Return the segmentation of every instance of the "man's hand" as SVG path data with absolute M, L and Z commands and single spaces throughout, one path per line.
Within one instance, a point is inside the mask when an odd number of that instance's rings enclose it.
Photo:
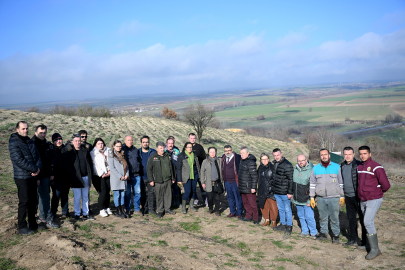
M 309 207 L 312 205 L 308 204 L 306 205 Z
M 203 189 L 207 188 L 206 187 L 206 185 L 204 184 L 202 184 Z
M 128 180 L 129 179 L 129 175 L 126 175 L 124 180 Z
M 344 205 L 345 205 L 345 198 L 342 197 L 341 199 L 340 197 L 339 204 L 341 207 Z
M 293 196 L 292 194 L 287 194 L 287 198 L 290 200 Z
M 32 176 L 36 176 L 40 173 L 40 169 L 38 168 L 37 172 L 33 173 L 31 173 Z
M 150 182 L 150 185 L 153 186 L 154 186 L 154 181 Z
M 315 208 L 316 205 L 315 200 L 314 198 L 311 198 L 310 203 L 311 207 L 314 208 Z
M 251 189 L 251 193 L 255 193 L 257 191 L 255 189 Z
M 176 183 L 175 182 L 175 180 L 172 180 L 172 184 Z
M 50 179 L 51 181 L 54 180 L 54 176 L 50 176 Z

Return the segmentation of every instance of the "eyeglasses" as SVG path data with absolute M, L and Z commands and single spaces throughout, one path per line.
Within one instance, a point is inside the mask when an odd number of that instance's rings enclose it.
M 87 138 L 89 136 L 81 136 L 81 138 Z
M 193 148 L 191 146 L 187 146 L 189 147 L 185 147 L 188 148 Z
M 268 160 L 270 159 L 266 158 L 262 158 L 261 160 L 263 161 Z

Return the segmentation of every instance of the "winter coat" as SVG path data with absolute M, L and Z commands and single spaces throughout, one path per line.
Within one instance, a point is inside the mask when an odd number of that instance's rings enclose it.
M 206 157 L 206 153 L 204 149 L 201 144 L 196 143 L 192 146 L 192 150 L 195 156 L 196 157 L 198 158 L 199 166 L 201 167 L 203 161 Z
M 35 134 L 31 139 L 34 143 L 37 149 L 41 159 L 42 164 L 42 168 L 38 176 L 38 179 L 46 178 L 51 176 L 52 164 L 52 152 L 53 144 L 45 140 L 40 140 Z
M 302 168 L 297 164 L 294 169 L 293 180 L 293 198 L 292 202 L 297 205 L 305 205 L 310 203 L 309 192 L 310 178 L 312 171 L 313 167 L 314 167 L 312 163 L 308 161 L 307 165 L 306 166 Z
M 51 153 L 52 153 L 52 165 L 51 176 L 54 176 L 54 180 L 63 182 L 67 181 L 64 164 L 63 155 L 66 152 L 65 145 L 62 144 L 61 147 L 57 148 L 56 146 L 53 146 Z
M 114 151 L 115 155 L 117 155 L 115 150 L 112 150 L 109 156 L 108 157 L 108 162 L 110 170 L 110 180 L 111 190 L 125 190 L 127 186 L 127 180 L 121 180 L 121 177 L 129 175 L 129 172 L 128 167 L 125 175 L 124 173 L 124 167 L 122 163 L 115 157 L 113 157 L 112 151 Z
M 207 158 L 203 160 L 203 162 L 201 168 L 201 173 L 200 178 L 201 184 L 205 184 L 205 186 L 206 186 L 204 190 L 207 192 L 212 192 L 214 182 L 212 180 L 212 163 L 208 156 L 207 157 Z M 222 185 L 223 185 L 222 171 L 221 168 L 221 159 L 217 157 L 216 158 L 216 166 L 218 173 L 219 180 L 221 181 Z
M 177 162 L 177 181 L 182 183 L 185 184 L 188 182 L 190 175 L 190 169 L 196 169 L 194 168 L 190 168 L 189 164 L 187 159 L 189 158 L 187 154 L 184 151 L 179 154 Z M 200 174 L 200 166 L 198 161 L 198 157 L 194 155 L 194 165 L 197 170 L 199 176 Z M 195 173 L 194 176 L 196 176 Z
M 37 178 L 32 176 L 31 177 L 31 173 L 35 173 L 42 168 L 42 164 L 39 153 L 33 141 L 26 136 L 26 140 L 17 133 L 12 133 L 9 139 L 9 148 L 10 158 L 12 162 L 13 166 L 14 175 L 14 179 L 32 179 Z
M 122 150 L 123 150 L 125 154 L 125 158 L 127 162 L 128 166 L 129 174 L 131 178 L 138 176 L 139 176 L 141 168 L 140 169 L 141 165 L 140 162 L 139 153 L 138 149 L 134 146 L 133 146 L 130 148 L 124 144 L 123 143 Z
M 378 163 L 369 158 L 366 162 L 363 163 L 358 166 L 358 196 L 362 201 L 366 201 L 371 200 L 382 198 L 384 193 L 390 188 L 390 184 L 385 172 L 384 168 Z
M 273 172 L 274 168 L 273 164 L 269 162 L 266 166 L 262 164 L 258 167 L 258 174 L 259 178 L 258 183 L 258 194 L 259 206 L 262 210 L 268 197 L 269 198 L 273 200 L 276 200 L 273 192 L 271 188 L 271 184 L 273 180 Z
M 245 159 L 242 159 L 239 166 L 238 177 L 238 182 L 239 184 L 238 189 L 241 194 L 248 194 L 252 193 L 250 189 L 257 189 L 258 177 L 256 165 L 256 159 L 252 154 L 248 154 L 250 155 Z
M 109 170 L 109 166 L 106 166 L 105 161 L 105 157 L 102 155 L 100 150 L 96 147 L 94 147 L 92 151 L 90 153 L 93 163 L 93 174 L 99 176 L 100 178 L 103 174 L 107 174 Z M 105 147 L 103 152 L 104 154 L 107 158 L 107 163 L 108 161 L 109 155 L 111 155 L 111 149 L 107 147 Z
M 351 161 L 352 166 L 351 171 L 353 186 L 355 192 L 357 197 L 358 181 L 358 171 L 357 173 L 358 166 L 362 163 L 354 158 L 352 162 Z M 346 163 L 346 161 L 344 161 L 340 164 L 342 175 L 343 181 L 344 183 L 343 168 L 343 167 Z
M 63 160 L 64 168 L 66 173 L 66 177 L 68 180 L 70 188 L 84 188 L 85 186 L 84 182 L 81 175 L 80 168 L 79 158 L 73 145 L 74 144 L 70 144 L 64 147 L 66 151 L 63 154 Z M 86 167 L 88 174 L 88 183 L 91 183 L 93 174 L 92 172 L 93 168 L 92 161 L 88 148 L 83 145 L 81 145 L 78 151 L 82 151 L 84 153 L 86 161 Z
M 171 176 L 170 182 L 175 180 L 175 169 L 174 164 L 171 157 L 168 153 L 164 152 L 163 156 L 159 156 L 158 152 L 154 152 L 149 158 L 147 165 L 147 169 L 148 179 L 149 182 L 161 183 L 165 182 L 162 175 L 161 159 L 164 158 L 169 160 L 169 168 Z
M 145 160 L 143 160 L 142 148 L 138 148 L 138 153 L 140 165 L 140 171 L 139 173 L 142 177 L 146 184 L 147 181 L 148 183 L 147 176 L 147 163 L 151 155 L 156 152 L 156 150 L 151 148 L 149 148 L 148 153 L 148 158 Z
M 275 194 L 282 195 L 292 194 L 293 192 L 292 185 L 293 187 L 293 173 L 294 169 L 292 165 L 287 159 L 283 157 L 279 162 L 273 161 L 274 165 L 274 180 L 272 184 L 272 187 Z
M 233 152 L 234 157 L 233 155 L 232 161 L 231 159 L 230 162 L 234 162 L 235 173 L 235 177 L 237 185 L 239 185 L 238 182 L 238 175 L 239 167 L 241 159 L 241 157 L 240 155 Z M 224 170 L 223 172 L 226 162 L 226 157 L 225 153 L 222 157 L 221 164 L 222 172 L 223 178 L 224 176 Z M 223 180 L 226 181 L 226 179 Z
M 341 174 L 340 166 L 334 162 L 330 162 L 330 163 L 326 168 L 320 163 L 315 166 L 312 171 L 310 178 L 310 197 L 312 198 L 316 195 L 325 198 L 344 197 L 343 186 L 343 180 Z

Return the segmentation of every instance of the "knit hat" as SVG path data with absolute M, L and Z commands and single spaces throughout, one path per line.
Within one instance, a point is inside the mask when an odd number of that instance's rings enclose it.
M 62 139 L 62 136 L 58 133 L 54 133 L 52 136 L 52 142 L 53 142 L 59 139 Z

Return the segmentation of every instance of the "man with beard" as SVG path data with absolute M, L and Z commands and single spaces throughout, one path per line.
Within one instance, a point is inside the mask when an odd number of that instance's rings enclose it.
M 177 164 L 178 156 L 180 153 L 179 149 L 174 145 L 174 138 L 173 136 L 169 136 L 166 142 L 165 152 L 169 154 L 174 164 L 174 167 L 177 168 Z M 172 185 L 172 203 L 175 208 L 178 208 L 180 204 L 180 190 L 178 186 L 177 185 L 177 181 L 175 181 Z M 176 171 L 175 169 L 175 173 L 176 175 Z

